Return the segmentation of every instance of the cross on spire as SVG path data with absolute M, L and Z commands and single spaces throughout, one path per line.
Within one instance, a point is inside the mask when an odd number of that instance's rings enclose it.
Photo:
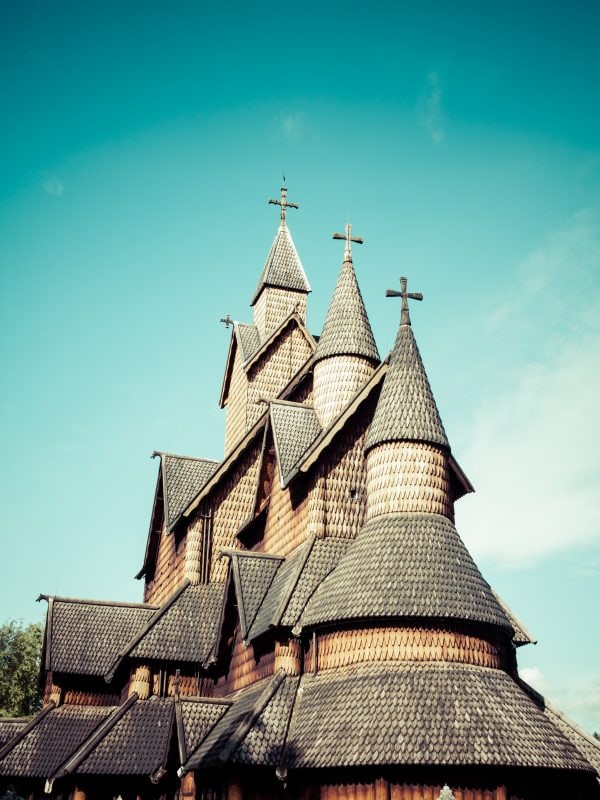
M 224 323 L 226 328 L 229 329 L 230 325 L 234 325 L 234 321 L 230 316 L 228 312 L 225 318 L 221 318 L 219 322 Z
M 407 278 L 402 276 L 400 280 L 401 288 L 400 292 L 389 289 L 386 292 L 386 297 L 402 297 L 401 316 L 401 325 L 411 325 L 409 313 L 408 299 L 423 301 L 423 293 L 411 293 L 407 292 Z
M 351 243 L 364 244 L 364 238 L 356 236 L 351 237 L 351 224 L 346 222 L 344 234 L 334 233 L 332 237 L 334 239 L 345 240 L 344 261 L 352 261 L 351 247 Z
M 285 228 L 286 222 L 286 212 L 287 208 L 291 208 L 298 209 L 300 205 L 287 201 L 287 188 L 284 184 L 281 188 L 281 200 L 269 199 L 268 204 L 280 205 L 281 209 L 281 226 Z

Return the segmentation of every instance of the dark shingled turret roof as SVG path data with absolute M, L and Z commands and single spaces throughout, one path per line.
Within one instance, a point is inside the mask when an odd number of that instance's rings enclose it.
M 269 286 L 291 290 L 304 293 L 309 293 L 311 289 L 288 228 L 282 224 L 276 234 L 250 305 L 255 304 L 263 288 Z
M 379 516 L 366 523 L 332 572 L 323 582 L 309 602 L 301 620 L 303 626 L 320 624 L 353 619 L 418 618 L 450 619 L 494 625 L 513 634 L 512 626 L 487 583 L 483 578 L 452 523 L 446 517 L 436 514 L 412 512 Z
M 389 370 L 385 378 L 381 393 L 365 444 L 366 451 L 378 444 L 389 441 L 414 440 L 425 441 L 445 447 L 449 445 L 410 324 L 401 324 L 390 358 Z
M 314 356 L 314 362 L 336 355 L 355 355 L 378 361 L 379 355 L 351 260 L 344 260 L 327 314 L 323 329 Z

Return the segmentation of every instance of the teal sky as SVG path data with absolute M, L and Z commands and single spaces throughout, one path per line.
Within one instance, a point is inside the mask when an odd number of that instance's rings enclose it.
M 143 586 L 132 579 L 142 562 L 157 469 L 152 450 L 220 458 L 225 420 L 217 405 L 228 341 L 220 316 L 251 321 L 250 299 L 279 220 L 265 200 L 278 195 L 282 172 L 299 211 L 290 212 L 290 227 L 310 281 L 309 326 L 319 333 L 341 261 L 342 247 L 330 237 L 349 218 L 366 243 L 354 253 L 357 271 L 381 353 L 391 348 L 399 318 L 398 305 L 383 296 L 404 274 L 426 300 L 412 311 L 413 325 L 454 453 L 478 490 L 457 505 L 457 526 L 487 578 L 540 641 L 518 653 L 524 676 L 588 729 L 600 731 L 599 612 L 600 545 L 598 400 L 600 390 L 600 6 L 595 2 L 228 4 L 0 0 L 0 318 L 2 479 L 0 483 L 0 619 L 38 620 L 45 610 L 34 602 L 38 593 L 140 600 Z

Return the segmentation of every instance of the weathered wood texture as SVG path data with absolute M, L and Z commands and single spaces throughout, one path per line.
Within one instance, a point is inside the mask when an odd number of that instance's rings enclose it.
M 320 800 L 438 800 L 444 784 L 427 784 L 389 783 L 384 780 L 379 780 L 372 783 L 359 784 L 340 784 L 324 785 L 320 787 Z M 481 788 L 456 787 L 451 786 L 455 800 L 509 800 L 505 786 L 498 786 L 493 789 Z
M 280 669 L 290 676 L 297 676 L 301 674 L 303 661 L 302 652 L 302 645 L 300 639 L 291 637 L 285 641 L 275 643 L 274 658 L 274 672 Z
M 220 678 L 214 688 L 214 697 L 222 697 L 250 685 L 274 673 L 275 654 L 273 650 L 257 656 L 252 645 L 247 646 L 243 643 L 238 626 L 236 632 L 232 655 L 227 673 L 224 677 Z
M 313 393 L 315 410 L 323 427 L 327 427 L 349 403 L 359 390 L 369 379 L 375 370 L 372 362 L 360 356 L 340 355 L 318 361 L 314 368 L 314 380 Z
M 146 699 L 150 696 L 152 680 L 151 671 L 148 665 L 136 665 L 131 671 L 131 675 L 129 685 L 128 696 L 131 696 L 135 692 L 140 699 Z
M 295 310 L 299 317 L 306 322 L 307 294 L 287 289 L 266 286 L 262 291 L 254 306 L 254 323 L 257 327 L 263 341 L 280 326 L 283 321 Z
M 239 348 L 236 348 L 231 374 L 226 409 L 225 444 L 225 456 L 229 453 L 235 445 L 243 436 L 247 429 L 247 396 L 248 380 L 242 365 L 242 358 Z
M 286 556 L 306 539 L 307 532 L 308 499 L 305 493 L 299 499 L 296 490 L 289 488 L 281 489 L 279 469 L 273 471 L 269 505 L 265 527 L 264 537 L 255 549 L 264 552 Z
M 334 631 L 317 635 L 317 670 L 326 670 L 364 662 L 399 661 L 446 661 L 464 663 L 495 668 L 509 668 L 511 663 L 501 638 L 491 633 L 486 638 L 466 631 L 437 628 L 384 626 Z M 313 643 L 311 638 L 305 658 L 305 668 L 306 672 L 315 670 Z
M 437 446 L 422 443 L 408 442 L 387 442 L 373 448 L 367 455 L 367 520 L 386 513 L 419 512 L 435 513 L 443 515 L 453 520 L 454 514 L 450 485 L 447 454 Z
M 94 692 L 77 689 L 66 689 L 63 694 L 63 704 L 68 705 L 93 706 L 115 706 L 119 704 L 120 700 L 120 694 L 116 694 L 100 692 Z
M 144 594 L 144 602 L 160 605 L 166 601 L 181 584 L 184 579 L 186 536 L 185 531 L 179 534 L 169 533 L 163 528 L 160 537 L 155 568 L 153 576 L 145 585 Z

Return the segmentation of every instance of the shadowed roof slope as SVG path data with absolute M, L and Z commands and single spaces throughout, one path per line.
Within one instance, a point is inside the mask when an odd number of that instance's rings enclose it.
M 22 718 L 0 718 L 0 749 L 8 742 L 23 730 L 30 720 Z
M 65 705 L 58 708 L 48 706 L 22 730 L 20 735 L 15 736 L 0 753 L 0 775 L 48 778 L 70 757 L 108 716 L 115 711 L 115 707 L 73 706 Z
M 311 289 L 288 228 L 281 225 L 276 234 L 250 305 L 254 305 L 264 287 L 269 286 L 308 293 Z
M 399 327 L 395 344 L 390 357 L 389 366 L 371 425 L 366 437 L 365 446 L 366 451 L 378 444 L 388 441 L 409 440 L 425 441 L 445 447 L 449 445 L 421 358 L 411 326 L 404 324 Z
M 322 429 L 317 416 L 313 408 L 305 405 L 274 401 L 270 405 L 270 412 L 276 449 L 282 482 L 304 454 L 321 433 Z
M 317 347 L 314 356 L 315 362 L 331 356 L 344 354 L 362 356 L 378 362 L 379 355 L 353 266 L 352 261 L 345 260 L 342 266 Z
M 327 670 L 303 676 L 293 716 L 289 743 L 290 767 L 320 768 L 392 764 L 429 765 L 503 765 L 519 767 L 543 767 L 592 771 L 591 765 L 512 679 L 506 672 L 497 669 L 439 662 L 430 664 L 409 662 L 383 665 L 358 665 L 338 670 Z
M 178 733 L 181 764 L 185 763 L 198 746 L 231 705 L 231 700 L 218 700 L 203 698 L 183 698 L 176 706 L 176 711 L 178 718 Z
M 103 676 L 121 650 L 149 621 L 157 611 L 158 606 L 118 603 L 113 604 L 103 601 L 83 600 L 55 597 L 49 597 L 45 644 L 45 670 L 94 676 Z
M 491 624 L 513 634 L 512 626 L 474 562 L 452 523 L 446 517 L 435 514 L 410 512 L 376 517 L 366 523 L 330 575 L 325 579 L 309 602 L 301 620 L 303 626 L 353 619 L 376 618 L 444 618 Z

